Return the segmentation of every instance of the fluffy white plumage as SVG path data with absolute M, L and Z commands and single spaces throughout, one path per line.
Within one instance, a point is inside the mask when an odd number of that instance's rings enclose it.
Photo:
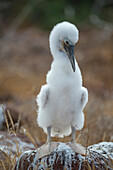
M 79 130 L 83 128 L 84 122 L 84 115 L 83 110 L 88 100 L 88 93 L 86 88 L 82 86 L 82 78 L 80 70 L 77 62 L 75 58 L 75 72 L 73 71 L 70 60 L 69 61 L 68 51 L 67 53 L 65 49 L 65 45 L 68 46 L 74 46 L 78 40 L 78 29 L 72 24 L 68 22 L 63 22 L 56 25 L 51 32 L 49 41 L 50 43 L 50 49 L 53 57 L 53 61 L 51 66 L 51 70 L 48 72 L 46 82 L 48 83 L 45 85 L 43 85 L 39 94 L 37 97 L 37 103 L 39 107 L 38 112 L 38 116 L 37 121 L 39 126 L 43 128 L 45 133 L 47 133 L 47 127 L 52 127 L 51 130 L 51 136 L 57 136 L 61 137 L 70 135 L 72 131 L 71 127 L 75 127 L 76 130 Z

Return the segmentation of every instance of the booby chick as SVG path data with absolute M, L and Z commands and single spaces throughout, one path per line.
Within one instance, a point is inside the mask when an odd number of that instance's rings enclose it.
M 53 57 L 53 61 L 51 66 L 51 70 L 48 72 L 46 80 L 47 84 L 42 86 L 39 94 L 37 97 L 37 103 L 39 107 L 38 110 L 38 116 L 37 121 L 39 126 L 43 128 L 44 132 L 47 133 L 47 141 L 51 143 L 51 136 L 56 136 L 61 137 L 70 135 L 72 132 L 71 142 L 75 144 L 75 132 L 76 130 L 80 130 L 83 128 L 84 122 L 84 115 L 83 110 L 88 100 L 88 92 L 86 88 L 82 86 L 82 78 L 80 70 L 77 62 L 74 56 L 74 48 L 76 43 L 77 43 L 79 35 L 78 30 L 75 25 L 72 24 L 68 22 L 63 22 L 56 25 L 51 32 L 49 40 L 51 53 Z

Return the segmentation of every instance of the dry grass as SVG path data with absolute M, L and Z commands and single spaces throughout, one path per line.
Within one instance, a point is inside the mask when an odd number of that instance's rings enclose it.
M 4 111 L 5 120 L 7 128 L 8 134 L 14 134 L 15 138 L 16 150 L 16 154 L 12 155 L 12 153 L 10 153 L 10 149 L 8 153 L 4 152 L 5 151 L 0 150 L 3 155 L 4 155 L 6 159 L 2 160 L 1 161 L 2 166 L 4 170 L 7 170 L 8 168 L 13 169 L 15 167 L 16 161 L 20 156 L 22 153 L 22 152 L 18 144 L 17 136 L 18 126 L 19 128 L 20 116 L 17 123 L 16 129 L 15 130 L 15 126 L 9 110 L 7 110 L 7 114 L 8 113 L 6 116 L 6 113 L 4 108 L 2 105 L 3 113 Z M 35 141 L 30 134 L 25 128 L 21 127 L 23 129 L 24 133 L 30 140 L 34 145 L 36 148 L 37 146 Z M 8 120 L 7 116 L 8 115 L 11 125 L 11 128 L 9 128 Z
M 23 127 L 21 127 L 21 128 L 23 132 L 30 140 L 34 145 L 37 149 L 37 145 L 36 142 L 32 136 L 28 131 L 26 131 L 28 130 Z
M 8 116 L 10 120 L 11 126 L 12 126 L 10 130 L 9 128 L 8 119 L 7 118 L 4 107 L 2 106 L 5 118 L 5 120 L 7 128 L 9 134 L 12 133 L 14 134 L 16 138 L 15 137 L 16 141 L 15 139 L 16 149 L 16 153 L 13 157 L 12 155 L 9 150 L 9 153 L 4 153 L 6 152 L 1 151 L 5 156 L 7 159 L 5 160 L 5 164 L 2 160 L 3 167 L 4 169 L 8 169 L 6 168 L 9 166 L 5 167 L 6 165 L 5 166 L 6 162 L 8 166 L 9 165 L 10 168 L 13 168 L 14 167 L 16 163 L 16 159 L 19 158 L 19 157 L 22 153 L 18 145 L 17 136 L 17 135 L 16 131 L 14 127 L 15 127 L 14 124 L 13 120 L 9 111 L 10 110 L 7 110 Z

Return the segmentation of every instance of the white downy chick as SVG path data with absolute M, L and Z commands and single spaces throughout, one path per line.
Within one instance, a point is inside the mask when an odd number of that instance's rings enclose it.
M 51 139 L 51 136 L 57 136 L 61 137 L 70 135 L 72 132 L 72 136 L 71 140 L 74 144 L 75 140 L 75 130 L 80 130 L 83 128 L 84 124 L 84 115 L 83 110 L 88 100 L 88 92 L 86 88 L 82 86 L 82 78 L 80 70 L 77 62 L 74 56 L 74 48 L 79 38 L 79 35 L 78 30 L 75 25 L 72 24 L 68 22 L 64 22 L 57 24 L 53 29 L 50 34 L 50 38 L 49 40 L 51 53 L 53 57 L 53 61 L 51 66 L 51 70 L 48 72 L 46 80 L 47 84 L 42 86 L 39 94 L 37 97 L 37 103 L 39 107 L 38 110 L 38 116 L 37 121 L 39 126 L 43 128 L 44 132 L 47 133 L 48 137 L 47 139 L 50 143 Z

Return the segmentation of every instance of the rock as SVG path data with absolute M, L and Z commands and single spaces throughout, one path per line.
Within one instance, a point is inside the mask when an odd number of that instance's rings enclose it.
M 13 169 L 14 166 L 17 160 L 22 153 L 28 150 L 32 150 L 32 151 L 36 149 L 36 148 L 41 146 L 43 143 L 35 141 L 35 140 L 22 133 L 16 133 L 13 131 L 8 133 L 6 132 L 0 131 L 0 170 L 4 169 L 9 170 L 9 169 Z
M 18 158 L 18 154 L 19 155 L 24 152 L 28 150 L 32 150 L 36 149 L 36 148 L 41 146 L 43 143 L 36 142 L 34 139 L 34 143 L 27 137 L 29 136 L 27 136 L 22 133 L 17 133 L 17 134 L 13 132 L 12 134 L 11 132 L 9 133 L 0 131 L 0 148 L 1 152 L 6 154 L 7 156 L 10 155 L 11 157 L 15 157 Z M 0 155 L 1 157 L 1 153 Z
M 23 134 L 17 134 L 15 133 L 14 135 L 14 131 L 12 134 L 11 132 L 9 133 L 1 131 L 0 132 L 0 170 L 4 169 L 8 170 L 9 169 L 13 169 L 14 165 L 16 162 L 16 161 L 19 157 L 24 151 L 32 149 L 32 150 L 36 148 L 35 147 L 32 142 L 28 139 L 28 137 Z
M 38 149 L 33 151 L 30 150 L 23 153 L 18 160 L 16 165 L 14 169 L 17 170 L 25 170 L 30 169 L 30 170 L 34 169 L 43 170 L 47 169 L 62 170 L 81 170 L 85 169 L 86 170 L 90 169 L 103 170 L 105 169 L 112 170 L 112 168 L 110 164 L 110 160 L 105 157 L 97 152 L 92 150 L 92 149 L 87 150 L 86 155 L 84 155 L 84 149 L 81 145 L 77 144 L 75 147 L 67 143 L 68 144 L 62 143 L 52 142 L 51 146 L 51 150 L 49 153 L 48 146 L 47 144 L 46 144 L 42 146 Z
M 109 158 L 113 159 L 113 142 L 100 142 L 100 143 L 89 146 L 88 149 L 95 151 L 104 156 L 107 158 L 111 157 Z

